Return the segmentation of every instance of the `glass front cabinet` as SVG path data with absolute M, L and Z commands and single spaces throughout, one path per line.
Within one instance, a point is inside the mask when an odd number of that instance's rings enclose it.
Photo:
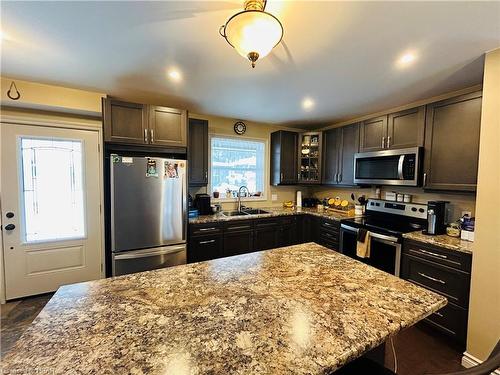
M 322 139 L 322 132 L 308 132 L 306 133 L 300 133 L 299 138 L 298 172 L 298 182 L 302 184 L 317 184 L 321 183 L 321 161 Z

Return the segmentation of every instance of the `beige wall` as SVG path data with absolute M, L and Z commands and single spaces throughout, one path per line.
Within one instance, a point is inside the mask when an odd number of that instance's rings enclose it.
M 88 91 L 19 80 L 14 80 L 18 90 L 21 94 L 20 100 L 12 100 L 6 95 L 13 79 L 6 77 L 1 77 L 1 106 L 26 108 L 70 113 L 90 116 L 101 117 L 101 99 L 105 94 L 97 92 Z
M 473 258 L 469 318 L 469 327 L 467 345 L 467 353 L 479 359 L 484 360 L 500 338 L 500 187 L 500 48 L 486 54 L 483 87 L 482 113 L 476 214 L 477 225 Z
M 303 196 L 307 195 L 307 188 L 294 186 L 288 187 L 276 187 L 268 185 L 268 189 L 267 200 L 247 202 L 247 205 L 253 207 L 263 207 L 280 206 L 285 201 L 291 200 L 295 202 L 296 191 L 301 189 Z M 188 117 L 208 120 L 209 124 L 209 133 L 227 135 L 238 137 L 233 130 L 234 124 L 238 120 L 234 119 L 190 113 Z M 270 146 L 270 133 L 281 129 L 298 131 L 295 129 L 290 129 L 263 123 L 257 123 L 248 121 L 244 121 L 247 127 L 246 133 L 241 138 L 247 138 L 264 139 L 268 141 L 268 151 Z M 236 206 L 236 200 L 229 202 L 223 202 L 222 206 L 224 210 L 234 209 Z M 205 193 L 207 189 L 203 188 L 190 188 L 190 192 L 193 197 L 197 193 Z M 269 156 L 266 161 L 266 167 L 267 179 L 269 182 Z M 271 201 L 272 193 L 277 195 L 277 201 Z

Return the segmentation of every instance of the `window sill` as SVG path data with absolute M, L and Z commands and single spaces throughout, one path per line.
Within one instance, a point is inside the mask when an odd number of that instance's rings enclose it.
M 238 198 L 215 198 L 211 197 L 211 202 L 222 203 L 226 203 L 231 202 L 235 203 L 238 202 Z M 242 197 L 241 200 L 243 202 L 250 202 L 255 201 L 253 202 L 263 201 L 267 201 L 267 199 L 264 195 L 259 197 Z

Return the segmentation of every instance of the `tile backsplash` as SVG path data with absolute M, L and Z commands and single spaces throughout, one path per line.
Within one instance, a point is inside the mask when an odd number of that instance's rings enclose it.
M 383 186 L 381 189 L 381 198 L 385 198 L 385 192 L 390 191 L 394 191 L 400 193 L 412 195 L 412 202 L 425 204 L 429 201 L 436 200 L 442 200 L 449 201 L 448 210 L 448 214 L 449 222 L 452 222 L 461 217 L 462 211 L 470 211 L 474 217 L 475 211 L 475 202 L 476 198 L 475 193 L 454 193 L 432 192 L 427 192 L 420 188 L 410 187 L 395 187 Z M 361 188 L 353 187 L 349 188 L 331 187 L 323 187 L 315 187 L 312 192 L 312 195 L 317 198 L 334 197 L 338 196 L 342 198 L 351 201 L 350 195 L 353 193 L 357 196 L 364 195 L 368 198 L 375 196 L 375 188 Z

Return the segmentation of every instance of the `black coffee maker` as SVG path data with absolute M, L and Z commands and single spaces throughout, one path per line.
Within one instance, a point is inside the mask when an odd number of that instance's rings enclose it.
M 198 210 L 200 215 L 208 215 L 213 213 L 211 207 L 211 199 L 210 195 L 206 194 L 196 194 L 194 205 Z
M 429 235 L 437 235 L 446 233 L 446 219 L 447 207 L 448 201 L 428 201 L 427 210 L 427 230 L 423 232 Z

